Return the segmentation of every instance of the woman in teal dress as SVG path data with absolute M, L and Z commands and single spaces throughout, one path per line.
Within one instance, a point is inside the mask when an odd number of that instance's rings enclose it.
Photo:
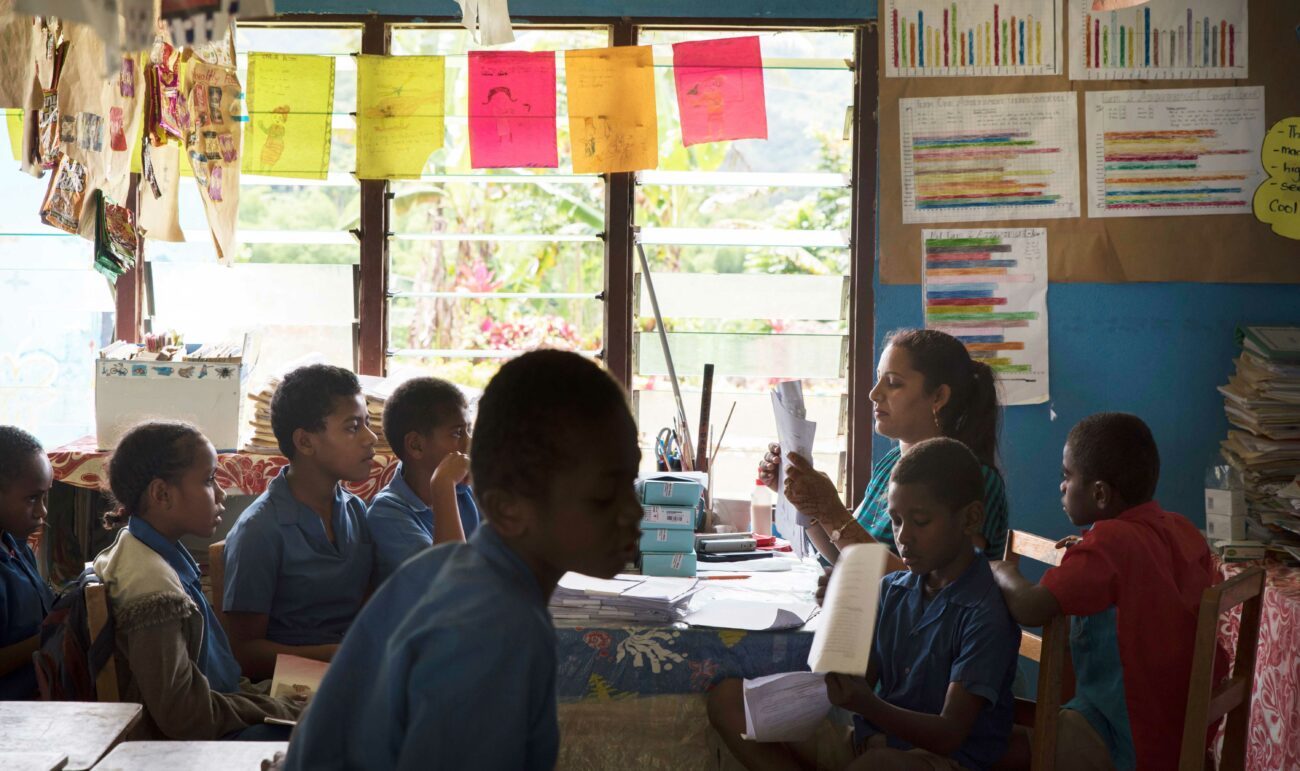
M 871 392 L 875 431 L 899 443 L 876 463 L 862 502 L 852 513 L 844 505 L 834 484 L 825 474 L 814 471 L 809 460 L 792 453 L 786 484 L 786 497 L 811 522 L 805 531 L 820 554 L 833 565 L 841 547 L 857 543 L 881 542 L 897 553 L 886 498 L 890 474 L 901 456 L 922 440 L 943 436 L 963 441 L 983 465 L 985 496 L 985 521 L 977 544 L 989 560 L 1002 558 L 1009 519 L 1004 485 L 995 460 L 1000 416 L 995 377 L 988 364 L 972 358 L 960 340 L 941 331 L 912 329 L 891 334 L 877 366 L 877 381 Z M 774 489 L 780 448 L 774 444 L 759 466 L 760 478 Z M 903 569 L 902 562 L 895 557 L 890 569 Z

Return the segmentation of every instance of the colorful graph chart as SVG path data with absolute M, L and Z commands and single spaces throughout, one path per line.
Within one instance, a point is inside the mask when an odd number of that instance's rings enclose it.
M 1046 229 L 1039 228 L 989 230 L 923 230 L 925 326 L 947 332 L 964 342 L 972 357 L 989 365 L 1000 380 L 1003 404 L 1035 404 L 1048 400 L 1047 272 Z
M 1088 148 L 1089 216 L 1098 217 L 1250 213 L 1253 192 L 1263 179 L 1258 157 L 1264 134 L 1264 90 L 1260 87 L 1087 92 L 1086 97 Z
M 921 223 L 1074 217 L 1079 215 L 1076 102 L 1072 92 L 993 96 L 900 99 L 900 125 L 903 216 L 905 224 Z
M 945 2 L 941 0 L 890 0 L 881 19 L 886 48 L 886 77 L 1036 75 L 1056 75 L 1062 72 L 1062 9 L 1056 0 L 1002 0 L 993 3 Z
M 1157 79 L 1208 79 L 1245 78 L 1248 74 L 1248 17 L 1246 0 L 1154 0 L 1130 9 L 1097 13 L 1092 11 L 1092 0 L 1073 0 L 1071 10 L 1071 80 Z

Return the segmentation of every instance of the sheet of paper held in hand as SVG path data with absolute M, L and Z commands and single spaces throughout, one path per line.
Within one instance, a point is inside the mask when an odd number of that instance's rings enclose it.
M 820 625 L 815 633 L 808 661 L 810 671 L 823 673 L 836 672 L 856 676 L 863 676 L 867 669 L 874 636 L 879 597 L 880 580 L 887 571 L 888 548 L 878 543 L 851 545 L 842 550 L 835 564 L 823 603 Z
M 802 559 L 806 553 L 806 545 L 803 536 L 803 528 L 810 524 L 811 520 L 798 512 L 785 496 L 785 481 L 789 466 L 788 453 L 795 452 L 811 461 L 817 423 L 806 419 L 806 411 L 800 381 L 783 381 L 771 394 L 778 439 L 783 457 L 778 467 L 777 491 L 778 495 L 774 517 L 777 528 L 783 537 L 791 543 L 795 556 Z
M 792 672 L 745 680 L 743 689 L 746 723 L 745 739 L 762 742 L 788 742 L 805 740 L 812 736 L 818 725 L 828 714 L 832 706 L 828 698 L 824 674 L 809 672 Z

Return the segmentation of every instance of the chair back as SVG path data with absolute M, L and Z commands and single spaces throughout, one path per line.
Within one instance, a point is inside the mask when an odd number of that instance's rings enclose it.
M 110 618 L 108 589 L 102 583 L 89 583 L 84 587 L 89 638 L 92 643 L 99 638 Z M 106 662 L 95 678 L 96 698 L 102 702 L 120 702 L 120 695 L 115 656 L 110 655 Z
M 1234 577 L 1204 591 L 1200 605 L 1179 766 L 1180 771 L 1202 771 L 1206 763 L 1206 735 L 1210 726 L 1226 715 L 1227 719 L 1219 771 L 1239 771 L 1245 767 L 1252 692 L 1263 595 L 1266 575 L 1262 568 L 1251 567 Z M 1241 605 L 1241 616 L 1231 676 L 1216 685 L 1214 672 L 1220 619 L 1223 614 Z
M 229 629 L 227 619 L 223 609 L 224 591 L 224 558 L 225 540 L 221 540 L 210 545 L 208 550 L 209 562 L 209 575 L 211 583 L 212 604 L 213 609 L 223 628 L 229 633 Z

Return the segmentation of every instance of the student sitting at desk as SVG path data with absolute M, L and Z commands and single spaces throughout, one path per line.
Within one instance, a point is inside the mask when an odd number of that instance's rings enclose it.
M 37 684 L 32 656 L 39 646 L 39 628 L 55 601 L 52 592 L 37 570 L 35 557 L 26 540 L 43 526 L 46 515 L 46 499 L 52 484 L 52 469 L 40 444 L 32 435 L 16 427 L 0 425 L 0 625 L 0 700 L 22 700 L 37 696 Z
M 1015 619 L 1028 626 L 1039 626 L 1062 612 L 1071 616 L 1071 651 L 1076 680 L 1076 696 L 1062 708 L 1059 720 L 1056 769 L 1173 769 L 1178 766 L 1200 602 L 1203 591 L 1216 581 L 1204 536 L 1183 516 L 1165 511 L 1153 499 L 1159 476 L 1159 453 L 1151 431 L 1138 416 L 1119 413 L 1102 413 L 1085 418 L 1071 430 L 1063 451 L 1061 491 L 1065 513 L 1074 526 L 1088 529 L 1081 539 L 1073 536 L 1059 566 L 1048 570 L 1038 585 L 1029 584 L 1012 561 L 994 563 L 995 575 Z M 1226 656 L 1216 663 L 1226 672 Z
M 367 409 L 356 375 L 342 368 L 321 364 L 299 368 L 287 374 L 272 397 L 271 422 L 279 447 L 290 462 L 236 522 L 227 537 L 224 604 L 233 648 L 246 676 L 265 679 L 273 674 L 276 654 L 285 653 L 326 661 L 332 657 L 372 586 L 373 546 L 365 517 L 365 503 L 342 488 L 340 480 L 359 482 L 369 477 L 377 437 L 369 426 Z
M 982 532 L 984 483 L 980 462 L 964 445 L 954 439 L 936 438 L 917 443 L 892 469 L 887 498 L 894 539 L 906 569 L 881 578 L 875 635 L 865 678 L 832 673 L 825 678 L 831 703 L 855 713 L 855 759 L 850 769 L 988 769 L 1007 752 L 1012 728 L 1012 687 L 1021 633 L 1001 597 L 988 562 L 978 556 L 973 539 Z M 745 716 L 739 679 L 720 683 L 709 696 L 709 718 L 735 756 L 751 769 L 801 768 L 815 762 L 816 748 L 803 744 L 759 743 L 744 740 Z
M 383 416 L 383 429 L 390 446 L 401 461 L 391 482 L 374 499 L 366 516 L 375 545 L 376 584 L 381 583 L 404 561 L 430 545 L 451 541 L 464 541 L 479 525 L 479 510 L 467 480 L 469 469 L 470 424 L 466 415 L 467 404 L 461 391 L 450 382 L 430 377 L 418 377 L 401 384 L 386 401 Z
M 288 728 L 263 724 L 264 717 L 295 719 L 301 711 L 302 702 L 267 695 L 269 683 L 253 684 L 243 678 L 225 633 L 202 590 L 198 566 L 180 540 L 185 534 L 209 539 L 219 523 L 226 494 L 215 481 L 217 454 L 199 430 L 185 423 L 151 422 L 137 425 L 121 438 L 108 466 L 110 488 L 121 509 L 105 517 L 106 526 L 126 522 L 113 544 L 95 557 L 95 571 L 108 589 L 115 623 L 116 662 L 123 701 L 141 702 L 145 711 L 131 738 L 187 740 L 285 740 Z
M 477 412 L 472 469 L 485 521 L 468 543 L 441 544 L 410 559 L 376 592 L 343 643 L 289 747 L 286 767 L 292 771 L 334 769 L 477 769 L 510 771 L 552 769 L 558 757 L 556 636 L 546 604 L 558 580 L 567 570 L 609 579 L 635 554 L 641 510 L 634 487 L 639 461 L 636 429 L 621 388 L 595 364 L 573 353 L 545 350 L 526 353 L 504 365 L 487 387 Z

